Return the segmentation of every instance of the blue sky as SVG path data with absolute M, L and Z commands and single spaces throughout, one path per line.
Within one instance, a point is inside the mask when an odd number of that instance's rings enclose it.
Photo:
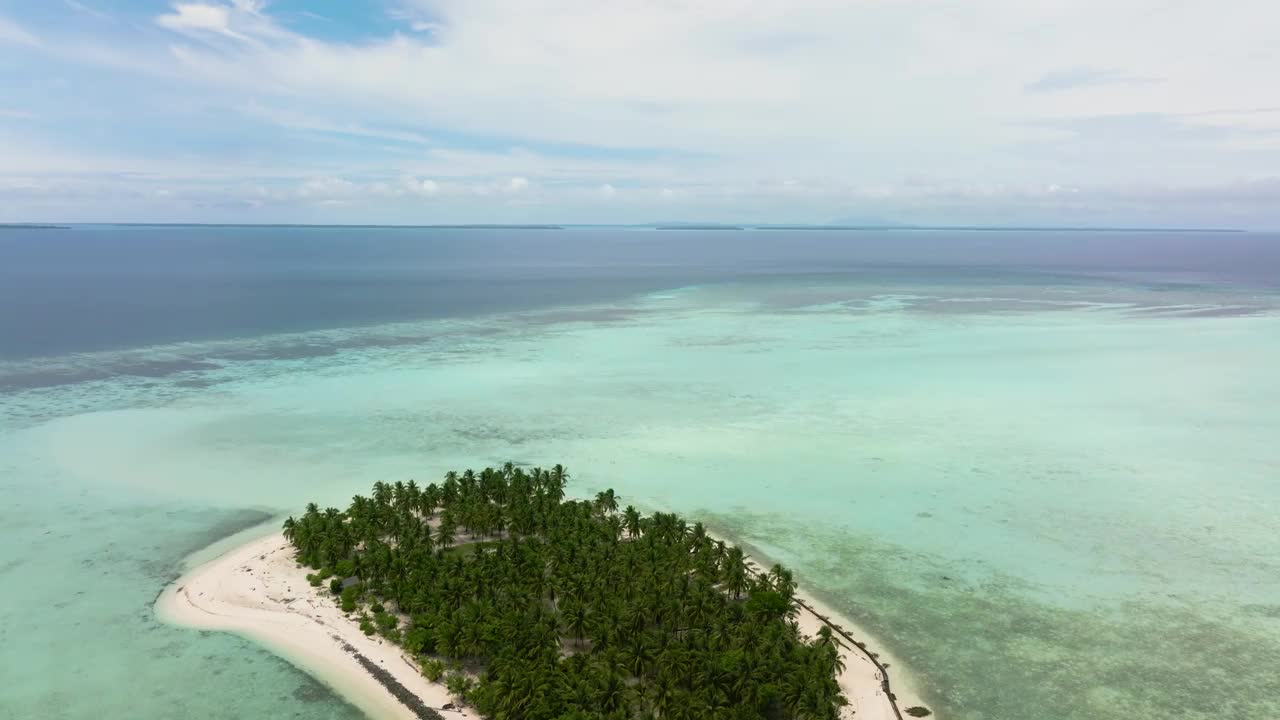
M 924 223 L 1280 226 L 1280 46 L 1272 36 L 1280 10 L 1271 0 L 1208 3 L 1159 0 L 970 0 L 959 4 L 912 0 L 132 0 L 0 0 L 0 221 L 159 221 L 360 223 L 733 221 L 762 222 L 894 221 Z

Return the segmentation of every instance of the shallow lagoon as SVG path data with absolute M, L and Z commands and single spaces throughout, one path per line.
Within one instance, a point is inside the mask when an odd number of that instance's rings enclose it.
M 963 277 L 807 275 L 696 285 L 609 302 L 520 313 L 172 345 L 11 364 L 5 401 L 0 478 L 7 498 L 0 582 L 26 590 L 5 600 L 0 662 L 8 679 L 0 703 L 14 717 L 95 717 L 248 716 L 349 717 L 355 712 L 285 664 L 242 641 L 158 626 L 147 608 L 185 554 L 260 517 L 316 499 L 336 505 L 375 480 L 433 480 L 446 469 L 507 461 L 569 465 L 577 492 L 613 485 L 628 503 L 694 514 L 796 569 L 803 582 L 893 645 L 946 718 L 1280 717 L 1280 560 L 1280 409 L 1280 315 L 1272 292 L 1216 285 L 1069 278 L 1003 271 Z M 105 377 L 68 384 L 37 380 L 88 368 Z

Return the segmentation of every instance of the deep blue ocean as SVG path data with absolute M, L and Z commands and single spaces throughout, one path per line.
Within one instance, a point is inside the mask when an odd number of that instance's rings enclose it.
M 470 315 L 610 300 L 662 288 L 751 277 L 824 273 L 951 278 L 1015 272 L 1185 281 L 1220 280 L 1262 285 L 1280 283 L 1280 236 L 1234 233 L 961 231 L 687 231 L 603 228 L 551 230 L 295 227 L 77 226 L 67 230 L 3 230 L 0 240 L 0 358 L 14 359 L 180 342 Z

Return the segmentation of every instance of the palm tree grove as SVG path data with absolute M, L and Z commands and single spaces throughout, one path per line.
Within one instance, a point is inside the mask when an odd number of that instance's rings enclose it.
M 768 573 L 752 573 L 742 550 L 709 537 L 700 523 L 690 526 L 677 515 L 657 512 L 646 517 L 630 506 L 619 512 L 617 495 L 607 489 L 591 501 L 565 500 L 567 473 L 563 466 L 527 470 L 510 465 L 446 475 L 440 484 L 376 483 L 370 497 L 356 496 L 346 511 L 309 504 L 303 516 L 286 520 L 283 528 L 312 584 L 332 593 L 366 634 L 378 633 L 418 660 L 427 679 L 445 683 L 457 700 L 496 720 L 571 720 L 651 718 L 748 720 L 835 719 L 846 702 L 836 682 L 842 661 L 829 631 L 807 641 L 795 623 L 795 584 L 789 571 L 777 565 Z

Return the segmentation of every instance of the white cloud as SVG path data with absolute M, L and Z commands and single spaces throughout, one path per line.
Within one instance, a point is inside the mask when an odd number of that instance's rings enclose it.
M 424 154 L 411 155 L 403 160 L 406 170 L 415 174 L 451 177 L 501 176 L 545 179 L 566 182 L 599 184 L 602 178 L 658 183 L 681 170 L 678 164 L 662 159 L 620 159 L 605 157 L 562 157 L 546 151 L 538 152 L 520 148 L 500 150 L 462 150 L 434 146 Z
M 178 3 L 173 6 L 174 13 L 159 16 L 156 21 L 162 26 L 175 31 L 205 31 L 231 35 L 235 35 L 230 28 L 230 9 L 225 6 L 196 3 Z
M 436 33 L 443 30 L 443 26 L 439 23 L 429 19 L 421 12 L 411 7 L 403 7 L 390 10 L 387 15 L 395 20 L 405 23 L 412 31 L 419 33 Z
M 15 22 L 0 15 L 0 44 L 12 44 L 36 47 L 41 46 L 41 41 L 34 35 Z
M 1159 82 L 1158 78 L 1134 76 L 1111 70 L 1105 70 L 1094 68 L 1074 68 L 1065 70 L 1058 70 L 1047 73 L 1037 80 L 1025 86 L 1026 92 L 1060 92 L 1083 88 L 1107 85 L 1138 86 Z
M 562 202 L 568 220 L 574 207 L 625 212 L 640 202 L 731 203 L 748 212 L 782 209 L 838 217 L 843 203 L 948 202 L 957 197 L 1040 203 L 1047 197 L 1105 203 L 1143 185 L 1236 187 L 1274 174 L 1280 154 L 1280 54 L 1270 36 L 1280 10 L 1271 0 L 1234 0 L 1225 6 L 1160 0 L 973 0 L 963 3 L 807 0 L 713 0 L 659 4 L 648 0 L 396 0 L 392 14 L 401 30 L 336 40 L 337 22 L 321 38 L 302 35 L 300 14 L 257 0 L 179 0 L 154 21 L 170 33 L 133 28 L 74 44 L 49 34 L 39 55 L 127 73 L 130 104 L 109 109 L 123 119 L 178 98 L 170 117 L 153 116 L 173 133 L 166 147 L 190 141 L 190 152 L 122 156 L 52 128 L 33 144 L 23 137 L 4 145 L 5 171 L 22 177 L 121 171 L 266 184 L 296 203 L 301 197 L 343 199 L 342 193 L 422 208 L 421 199 Z M 296 132 L 270 134 L 285 140 L 267 150 L 249 123 L 243 149 L 221 156 L 197 125 L 238 114 Z M 0 18 L 0 41 L 40 42 L 27 31 Z M 621 186 L 624 202 L 602 203 Z M 5 100 L 28 110 L 26 97 Z M 40 117 L 59 115 L 36 103 Z M 334 153 L 309 152 L 321 142 Z M 4 123 L 3 130 L 37 123 Z
M 66 5 L 76 11 L 99 19 L 106 20 L 112 18 L 108 14 L 76 0 L 63 0 Z
M 1270 71 L 1280 70 L 1261 17 L 1276 17 L 1276 7 L 1262 0 L 1238 0 L 1231 13 L 1205 5 L 1169 6 L 1159 0 L 1030 3 L 986 0 L 922 11 L 916 4 L 832 3 L 827 0 L 750 3 L 735 0 L 668 6 L 633 0 L 610 3 L 431 0 L 418 5 L 440 24 L 430 43 L 400 36 L 354 45 L 286 38 L 251 57 L 231 59 L 199 51 L 183 57 L 192 70 L 215 82 L 277 86 L 282 92 L 312 94 L 403 111 L 435 124 L 553 141 L 720 150 L 771 145 L 783 156 L 799 149 L 833 155 L 869 148 L 948 150 L 960 143 L 989 147 L 1010 137 L 1009 121 L 1044 115 L 1082 115 L 1103 112 L 1185 112 L 1258 103 Z M 1075 92 L 1026 97 L 1022 87 L 1078 64 L 1082 56 L 1110 71 Z M 1231 49 L 1189 57 L 1184 49 L 1208 33 L 1232 38 Z M 1139 53 L 1127 29 L 1140 20 L 1145 39 Z M 1127 80 L 1157 77 L 1163 82 L 1134 85 Z
M 304 180 L 286 192 L 266 191 L 265 196 L 281 201 L 300 199 L 309 201 L 332 200 L 353 200 L 357 198 L 375 198 L 387 200 L 446 197 L 450 198 L 471 197 L 512 196 L 512 200 L 528 191 L 532 185 L 524 178 L 476 178 L 446 182 L 407 176 L 391 179 L 353 179 L 335 176 L 318 176 Z
M 297 190 L 297 197 L 311 199 L 338 199 L 345 198 L 360 191 L 357 185 L 345 179 L 333 177 L 320 177 L 307 180 L 300 185 Z
M 598 198 L 599 186 L 538 186 L 538 193 L 509 194 L 510 177 L 440 182 L 401 177 L 365 178 L 320 175 L 295 182 L 246 183 L 233 177 L 218 179 L 142 175 L 71 176 L 0 174 L 0 217 L 44 217 L 66 221 L 137 220 L 290 222 L 309 217 L 312 210 L 336 213 L 324 216 L 331 222 L 646 222 L 678 218 L 731 222 L 827 222 L 844 218 L 870 218 L 904 222 L 997 224 L 1032 223 L 1195 225 L 1278 227 L 1263 222 L 1280 201 L 1280 177 L 1247 182 L 1176 187 L 1150 183 L 1127 186 L 1029 185 L 954 182 L 925 179 L 886 185 L 807 184 L 802 195 L 776 182 L 627 189 L 627 203 L 588 202 L 566 219 L 566 206 Z
M 1190 114 L 1181 118 L 1187 123 L 1193 125 L 1202 125 L 1233 129 L 1246 129 L 1256 131 L 1280 131 L 1280 107 L 1271 107 L 1229 111 L 1221 111 Z
M 423 135 L 413 132 L 371 127 L 358 123 L 349 123 L 333 122 L 326 119 L 280 109 L 265 108 L 255 103 L 251 103 L 242 110 L 245 114 L 285 128 L 315 132 L 373 138 L 416 144 L 431 144 L 431 140 Z
M 401 182 L 401 187 L 406 193 L 423 197 L 431 197 L 436 195 L 440 192 L 441 188 L 440 184 L 433 180 L 429 179 L 418 180 L 412 177 L 404 177 Z
M 280 29 L 270 17 L 264 14 L 266 4 L 258 0 L 231 0 L 230 4 L 198 2 L 177 2 L 172 5 L 172 12 L 157 16 L 156 21 L 161 27 L 186 34 L 197 36 L 208 34 L 224 36 L 242 41 L 270 41 L 279 42 L 298 40 L 297 36 Z

